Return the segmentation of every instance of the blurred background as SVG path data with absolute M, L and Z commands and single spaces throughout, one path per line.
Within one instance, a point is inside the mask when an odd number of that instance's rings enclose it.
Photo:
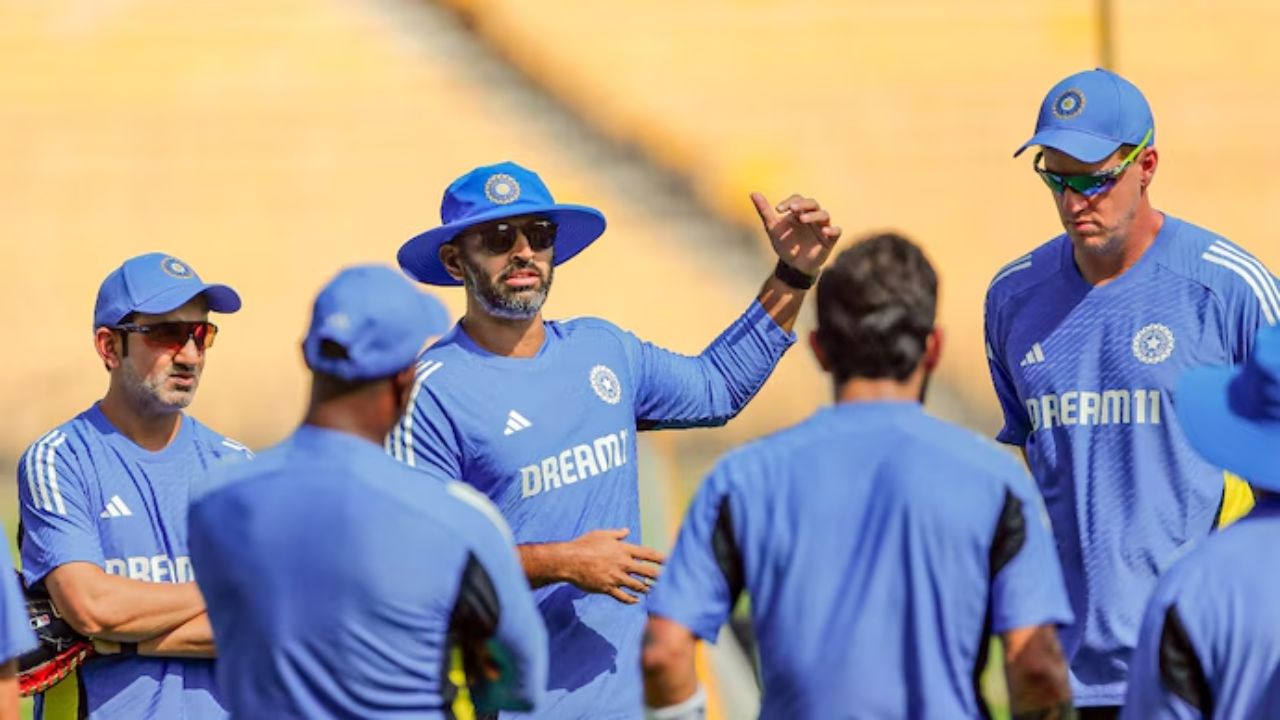
M 931 402 L 934 411 L 990 435 L 999 424 L 981 342 L 982 298 L 994 271 L 1060 231 L 1050 197 L 1014 149 L 1030 136 L 1041 97 L 1054 82 L 1073 71 L 1106 64 L 1140 85 L 1155 110 L 1162 163 L 1151 193 L 1157 207 L 1223 234 L 1280 268 L 1273 213 L 1280 204 L 1280 104 L 1271 95 L 1280 84 L 1280 4 L 1258 0 L 1126 0 L 1056 3 L 1021 0 L 689 0 L 685 2 L 607 3 L 578 0 L 0 0 L 0 240 L 3 280 L 0 464 L 6 524 L 13 531 L 13 466 L 26 444 L 99 398 L 107 379 L 92 349 L 91 307 L 100 280 L 126 257 L 149 251 L 169 252 L 191 263 L 206 280 L 231 283 L 246 300 L 242 313 L 216 318 L 222 330 L 193 412 L 211 426 L 257 448 L 283 438 L 301 417 L 305 390 L 299 344 L 314 292 L 344 263 L 393 260 L 402 241 L 437 222 L 441 192 L 452 179 L 476 165 L 511 159 L 538 170 L 560 200 L 598 206 L 609 218 L 609 232 L 587 252 L 559 269 L 548 316 L 599 315 L 675 351 L 696 353 L 746 306 L 773 265 L 747 194 L 757 189 L 776 202 L 794 191 L 819 198 L 851 239 L 873 230 L 898 229 L 923 244 L 942 274 L 941 318 L 950 341 Z M 714 458 L 729 447 L 799 420 L 828 399 L 830 390 L 801 342 L 742 416 L 724 429 L 648 434 L 641 439 L 647 542 L 665 548 L 686 499 Z M 731 648 L 707 661 L 716 717 L 750 717 L 754 684 Z M 464 307 L 461 289 L 440 293 L 455 313 Z

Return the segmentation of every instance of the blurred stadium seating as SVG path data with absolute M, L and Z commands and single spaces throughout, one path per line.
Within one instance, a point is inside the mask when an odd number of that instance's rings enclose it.
M 1010 159 L 1011 151 L 1030 135 L 1040 97 L 1057 78 L 1098 63 L 1102 7 L 1111 5 L 1111 43 L 1117 68 L 1145 90 L 1154 108 L 1164 164 L 1152 193 L 1157 206 L 1228 236 L 1280 267 L 1280 247 L 1269 210 L 1280 197 L 1280 178 L 1270 171 L 1280 157 L 1280 146 L 1268 131 L 1280 118 L 1280 104 L 1265 90 L 1280 82 L 1280 60 L 1271 47 L 1280 28 L 1280 8 L 1271 3 L 1153 2 L 1031 3 L 1003 0 L 978 5 L 947 0 L 791 0 L 707 0 L 689 3 L 598 3 L 585 0 L 445 0 L 501 53 L 601 130 L 621 142 L 638 145 L 657 162 L 688 177 L 702 201 L 726 217 L 749 224 L 749 209 L 737 200 L 748 188 L 800 188 L 822 199 L 852 235 L 869 228 L 897 227 L 923 242 L 943 271 L 943 319 L 952 339 L 942 375 L 986 428 L 992 423 L 993 397 L 987 384 L 981 337 L 981 303 L 994 270 L 1060 231 L 1044 189 L 1030 177 L 1029 158 Z
M 185 6 L 142 0 L 115 5 L 0 4 L 0 46 L 23 72 L 0 73 L 0 213 L 5 218 L 6 280 L 0 287 L 11 351 L 0 387 L 9 416 L 0 451 L 12 458 L 26 443 L 100 394 L 106 382 L 91 348 L 90 312 L 99 280 L 128 254 L 165 249 L 191 262 L 204 276 L 235 284 L 247 301 L 242 313 L 217 320 L 223 328 L 194 411 L 215 426 L 256 446 L 279 438 L 297 421 L 304 400 L 299 343 L 314 290 L 344 262 L 391 261 L 401 241 L 438 221 L 439 196 L 449 180 L 472 166 L 511 157 L 539 170 L 562 199 L 599 205 L 610 219 L 611 231 L 592 250 L 560 269 L 549 311 L 555 316 L 598 314 L 676 349 L 696 352 L 748 304 L 771 262 L 725 262 L 697 219 L 691 221 L 662 193 L 630 190 L 625 171 L 521 92 L 518 74 L 492 71 L 449 18 L 390 3 L 234 0 Z M 801 352 L 785 380 L 773 383 L 774 406 L 798 405 L 791 417 L 818 400 L 821 390 Z M 442 293 L 458 313 L 462 311 L 462 290 Z

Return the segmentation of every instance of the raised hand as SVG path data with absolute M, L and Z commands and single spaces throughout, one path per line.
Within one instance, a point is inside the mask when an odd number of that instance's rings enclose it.
M 662 553 L 646 547 L 624 542 L 630 530 L 623 528 L 591 531 L 568 543 L 573 549 L 565 569 L 569 582 L 584 591 L 609 595 L 620 602 L 634 605 L 639 599 L 624 588 L 640 594 L 648 593 L 650 583 L 659 576 L 659 566 L 665 559 Z
M 794 194 L 774 207 L 761 193 L 755 192 L 751 197 L 776 254 L 786 264 L 808 275 L 817 275 L 842 233 L 841 227 L 831 225 L 829 213 L 814 199 Z

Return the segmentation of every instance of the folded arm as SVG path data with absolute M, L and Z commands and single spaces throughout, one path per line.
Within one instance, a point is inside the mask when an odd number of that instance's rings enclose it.
M 205 605 L 195 583 L 156 583 L 139 581 L 108 574 L 96 565 L 85 562 L 71 562 L 56 568 L 45 577 L 45 584 L 58 610 L 73 628 L 87 636 L 120 642 L 143 642 L 175 630 L 203 613 Z
M 17 660 L 11 660 L 0 666 L 0 720 L 17 720 L 22 716 L 19 709 L 19 690 L 17 676 Z

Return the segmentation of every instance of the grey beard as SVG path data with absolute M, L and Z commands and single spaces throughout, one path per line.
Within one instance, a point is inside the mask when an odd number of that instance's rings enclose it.
M 522 292 L 517 295 L 507 294 L 502 287 L 493 284 L 476 269 L 464 260 L 463 265 L 465 286 L 482 309 L 490 316 L 506 320 L 528 320 L 537 316 L 548 296 L 554 273 L 553 269 L 549 271 L 541 287 L 535 292 Z
M 136 412 L 145 417 L 165 415 L 180 411 L 188 407 L 194 398 L 194 388 L 188 392 L 178 392 L 170 393 L 171 397 L 166 397 L 161 387 L 168 375 L 157 381 L 136 375 L 130 368 L 124 368 L 122 378 L 130 403 Z

